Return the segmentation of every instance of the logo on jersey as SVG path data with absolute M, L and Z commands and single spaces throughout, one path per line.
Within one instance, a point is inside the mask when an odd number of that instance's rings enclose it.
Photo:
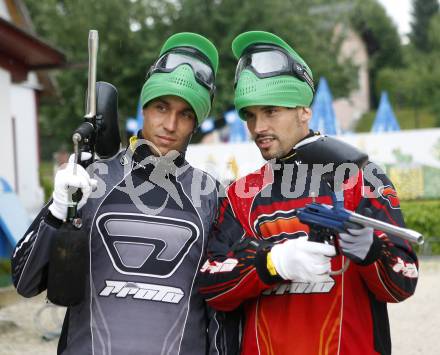
M 302 236 L 297 233 L 302 232 L 306 237 L 310 227 L 301 223 L 296 216 L 296 209 L 285 211 L 279 210 L 269 215 L 260 215 L 253 225 L 258 235 L 260 235 L 263 239 L 267 239 L 276 237 L 277 241 L 294 236 Z
M 211 262 L 208 260 L 206 261 L 200 270 L 200 272 L 205 273 L 207 272 L 211 274 L 217 273 L 230 272 L 235 268 L 238 263 L 238 260 L 233 258 L 229 258 L 222 262 L 215 261 Z
M 114 267 L 123 274 L 147 276 L 161 278 L 166 278 L 172 275 L 182 262 L 199 235 L 199 230 L 196 225 L 185 220 L 156 216 L 148 216 L 140 214 L 107 213 L 100 216 L 97 220 L 97 227 Z
M 274 295 L 297 294 L 306 294 L 329 293 L 335 285 L 335 280 L 328 275 L 328 278 L 321 282 L 312 283 L 310 282 L 300 282 L 294 281 L 290 283 L 281 284 L 274 288 L 266 290 L 262 293 L 265 295 Z
M 133 164 L 124 163 L 124 184 L 119 184 L 116 189 L 127 194 L 133 203 L 139 211 L 147 215 L 157 215 L 164 210 L 168 203 L 170 197 L 180 208 L 183 208 L 183 202 L 175 184 L 171 180 L 171 176 L 175 177 L 178 169 L 175 160 L 181 155 L 178 151 L 172 150 L 163 156 L 155 145 L 147 140 L 133 137 L 130 141 L 130 148 L 126 152 L 126 161 L 133 161 Z M 165 197 L 160 205 L 156 200 L 154 205 L 144 203 L 141 196 L 158 187 L 166 191 Z M 143 169 L 151 164 L 153 169 L 148 178 L 143 180 L 141 184 L 136 184 L 132 174 L 129 172 L 139 169 Z M 148 154 L 138 163 L 134 158 L 135 153 L 143 151 L 146 149 L 158 154 Z M 188 165 L 179 169 L 179 175 L 189 168 Z
M 417 268 L 415 264 L 403 261 L 400 257 L 397 257 L 396 263 L 392 266 L 393 271 L 397 273 L 402 273 L 402 275 L 408 278 L 417 278 L 418 276 L 418 272 Z
M 180 288 L 135 282 L 118 281 L 106 280 L 106 285 L 99 295 L 104 297 L 108 297 L 112 294 L 115 294 L 119 298 L 124 298 L 131 297 L 134 299 L 154 301 L 169 303 L 178 304 L 184 296 L 184 292 Z
M 387 200 L 391 208 L 395 209 L 399 209 L 400 207 L 400 202 L 397 196 L 397 194 L 394 188 L 389 185 L 385 186 L 383 186 L 378 189 L 378 191 L 383 199 Z

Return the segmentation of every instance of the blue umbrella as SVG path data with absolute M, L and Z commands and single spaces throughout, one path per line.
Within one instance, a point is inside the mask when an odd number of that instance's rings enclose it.
M 143 117 L 141 103 L 141 99 L 139 99 L 137 110 L 136 118 L 138 126 L 138 130 L 143 128 Z
M 386 91 L 382 91 L 379 105 L 373 125 L 371 131 L 376 133 L 383 132 L 399 131 L 400 127 L 398 122 L 393 111 L 390 103 L 388 98 L 388 94 Z
M 128 132 L 133 135 L 136 135 L 139 129 L 140 129 L 138 126 L 138 122 L 135 118 L 129 117 L 126 122 L 126 132 Z
M 230 110 L 226 112 L 225 111 L 224 116 L 225 120 L 229 128 L 229 142 L 233 143 L 240 142 L 247 142 L 248 138 L 247 130 L 244 123 L 240 118 L 236 110 Z
M 327 80 L 323 77 L 321 77 L 314 99 L 312 106 L 313 115 L 310 124 L 310 128 L 316 131 L 329 135 L 335 135 L 339 133 L 339 129 L 333 108 L 333 101 L 331 92 L 328 85 Z
M 200 126 L 200 129 L 202 133 L 208 133 L 214 130 L 215 128 L 214 118 L 210 117 L 209 117 L 205 119 Z
M 131 134 L 136 135 L 138 131 L 142 129 L 143 125 L 143 117 L 141 103 L 141 102 L 140 98 L 138 104 L 137 108 L 136 117 L 128 117 L 126 123 L 126 131 L 130 133 Z
M 4 178 L 0 177 L 0 258 L 10 258 L 13 250 L 19 240 L 25 233 L 30 223 L 29 217 L 21 202 L 8 183 Z

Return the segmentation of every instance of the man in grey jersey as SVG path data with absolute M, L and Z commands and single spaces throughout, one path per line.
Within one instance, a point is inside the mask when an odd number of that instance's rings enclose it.
M 88 171 L 79 166 L 76 176 L 71 163 L 56 175 L 53 199 L 45 206 L 16 247 L 12 258 L 13 280 L 18 292 L 25 297 L 32 297 L 46 289 L 49 258 L 49 245 L 67 216 L 67 186 L 80 187 L 84 195 L 78 205 L 83 225 L 89 236 L 90 255 L 85 300 L 78 305 L 68 308 L 58 348 L 58 354 L 232 354 L 236 353 L 237 335 L 235 321 L 223 314 L 209 310 L 199 295 L 197 275 L 205 249 L 209 232 L 217 209 L 217 184 L 211 177 L 189 165 L 185 160 L 185 150 L 197 125 L 209 115 L 215 86 L 214 81 L 218 65 L 218 53 L 213 44 L 202 36 L 192 33 L 180 33 L 172 36 L 165 42 L 157 60 L 150 69 L 141 93 L 144 119 L 143 129 L 130 142 L 129 147 L 112 158 L 93 163 Z M 93 172 L 93 180 L 88 172 Z

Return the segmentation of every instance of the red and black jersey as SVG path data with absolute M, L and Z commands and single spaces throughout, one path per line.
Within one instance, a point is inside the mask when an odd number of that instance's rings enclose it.
M 234 182 L 226 190 L 208 246 L 208 259 L 201 270 L 201 290 L 210 306 L 218 310 L 229 311 L 243 305 L 245 313 L 242 348 L 242 355 L 284 355 L 335 354 L 348 355 L 391 354 L 390 334 L 386 303 L 402 301 L 413 294 L 417 283 L 418 267 L 416 256 L 407 242 L 376 230 L 373 245 L 363 265 L 352 262 L 346 272 L 339 276 L 330 276 L 322 283 L 286 282 L 270 275 L 267 269 L 267 253 L 273 244 L 287 239 L 310 235 L 309 226 L 301 223 L 295 215 L 295 210 L 311 202 L 311 189 L 319 188 L 315 201 L 331 204 L 331 189 L 322 181 L 313 181 L 312 168 L 291 160 L 278 166 L 267 162 L 260 170 Z M 363 214 L 368 210 L 370 217 L 400 226 L 405 226 L 393 185 L 378 166 L 369 163 L 368 170 L 374 172 L 375 182 L 366 181 L 365 170 L 359 172 L 346 186 L 352 185 L 344 191 L 344 208 Z M 346 260 L 342 254 L 332 258 L 332 270 L 340 269 Z

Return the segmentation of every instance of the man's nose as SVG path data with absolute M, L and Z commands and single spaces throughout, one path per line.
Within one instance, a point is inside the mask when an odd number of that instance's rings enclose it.
M 266 118 L 261 114 L 257 114 L 255 118 L 255 125 L 254 132 L 258 134 L 266 132 L 268 129 L 268 122 Z
M 170 111 L 169 115 L 164 119 L 164 121 L 163 125 L 166 130 L 170 132 L 174 132 L 176 130 L 177 126 L 177 121 L 178 117 L 177 116 L 177 112 L 174 111 Z

